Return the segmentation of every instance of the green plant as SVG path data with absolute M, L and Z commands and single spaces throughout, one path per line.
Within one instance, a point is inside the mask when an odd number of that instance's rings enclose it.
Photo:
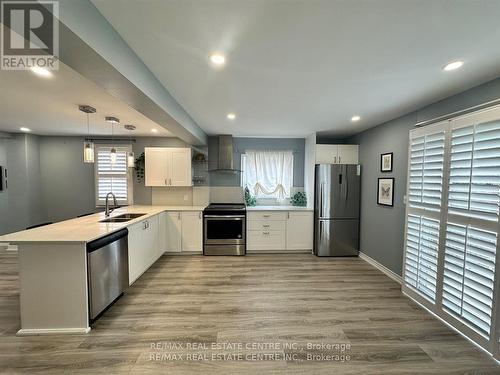
M 291 199 L 291 202 L 293 206 L 298 206 L 303 207 L 307 206 L 307 198 L 304 192 L 298 192 L 294 194 Z
M 140 156 L 136 158 L 135 163 L 135 168 L 134 166 L 136 177 L 137 182 L 142 182 L 144 179 L 145 174 L 144 170 L 145 166 L 145 155 L 143 151 Z
M 245 191 L 244 189 L 245 195 L 245 204 L 248 206 L 256 206 L 256 198 L 253 196 L 251 194 L 248 188 L 249 187 L 245 187 Z

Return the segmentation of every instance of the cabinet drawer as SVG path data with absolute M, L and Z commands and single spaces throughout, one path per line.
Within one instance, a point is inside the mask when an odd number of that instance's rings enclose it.
M 287 212 L 269 211 L 250 211 L 252 212 L 247 212 L 247 217 L 249 221 L 259 220 L 276 221 L 285 221 L 287 218 Z
M 286 223 L 285 221 L 271 220 L 252 220 L 247 223 L 248 230 L 263 231 L 285 231 L 286 229 Z
M 249 230 L 247 233 L 247 250 L 281 250 L 285 249 L 286 243 L 285 232 L 281 231 L 257 231 Z

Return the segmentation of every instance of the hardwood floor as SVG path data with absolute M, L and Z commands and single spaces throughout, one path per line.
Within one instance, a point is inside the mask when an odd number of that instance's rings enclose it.
M 331 374 L 478 373 L 500 373 L 500 367 L 488 356 L 438 321 L 401 294 L 399 285 L 359 258 L 317 258 L 311 255 L 256 255 L 241 257 L 164 256 L 132 286 L 122 298 L 98 320 L 89 335 L 16 337 L 15 333 L 19 328 L 19 303 L 16 253 L 0 253 L 0 373 L 74 373 L 139 374 L 143 373 L 200 374 L 276 373 L 281 374 Z M 212 348 L 216 345 L 233 344 L 233 348 Z

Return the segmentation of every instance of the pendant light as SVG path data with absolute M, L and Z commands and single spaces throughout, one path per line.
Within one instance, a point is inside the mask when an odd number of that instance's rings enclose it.
M 84 140 L 83 159 L 84 163 L 94 163 L 94 151 L 95 147 L 94 143 L 90 138 L 90 134 L 89 113 L 95 113 L 96 109 L 90 106 L 86 105 L 80 105 L 79 110 L 86 113 L 87 127 L 87 139 Z
M 130 168 L 134 168 L 135 166 L 135 155 L 133 151 L 129 151 L 127 155 L 127 166 Z M 130 132 L 135 130 L 136 128 L 136 126 L 132 125 L 124 125 L 124 128 Z M 132 139 L 130 134 L 130 137 L 129 137 L 131 149 L 132 149 Z
M 112 147 L 110 153 L 110 162 L 112 165 L 116 163 L 117 159 L 117 152 L 115 147 L 114 146 L 114 124 L 120 122 L 118 118 L 109 116 L 105 118 L 106 122 L 108 122 L 112 124 Z

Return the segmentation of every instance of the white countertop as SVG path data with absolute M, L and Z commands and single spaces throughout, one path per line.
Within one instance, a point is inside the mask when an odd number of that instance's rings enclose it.
M 310 207 L 288 206 L 289 205 L 275 206 L 267 206 L 261 205 L 263 206 L 256 205 L 258 206 L 248 206 L 246 207 L 247 211 L 313 211 L 314 209 Z
M 135 219 L 126 222 L 114 223 L 101 223 L 100 221 L 106 219 L 103 212 L 82 217 L 63 221 L 37 228 L 17 232 L 0 236 L 0 242 L 12 243 L 13 244 L 27 242 L 89 242 L 124 228 L 158 214 L 164 211 L 202 211 L 206 206 L 147 206 L 134 205 L 120 208 L 113 211 L 110 217 L 116 216 L 127 213 L 144 213 L 145 215 Z

